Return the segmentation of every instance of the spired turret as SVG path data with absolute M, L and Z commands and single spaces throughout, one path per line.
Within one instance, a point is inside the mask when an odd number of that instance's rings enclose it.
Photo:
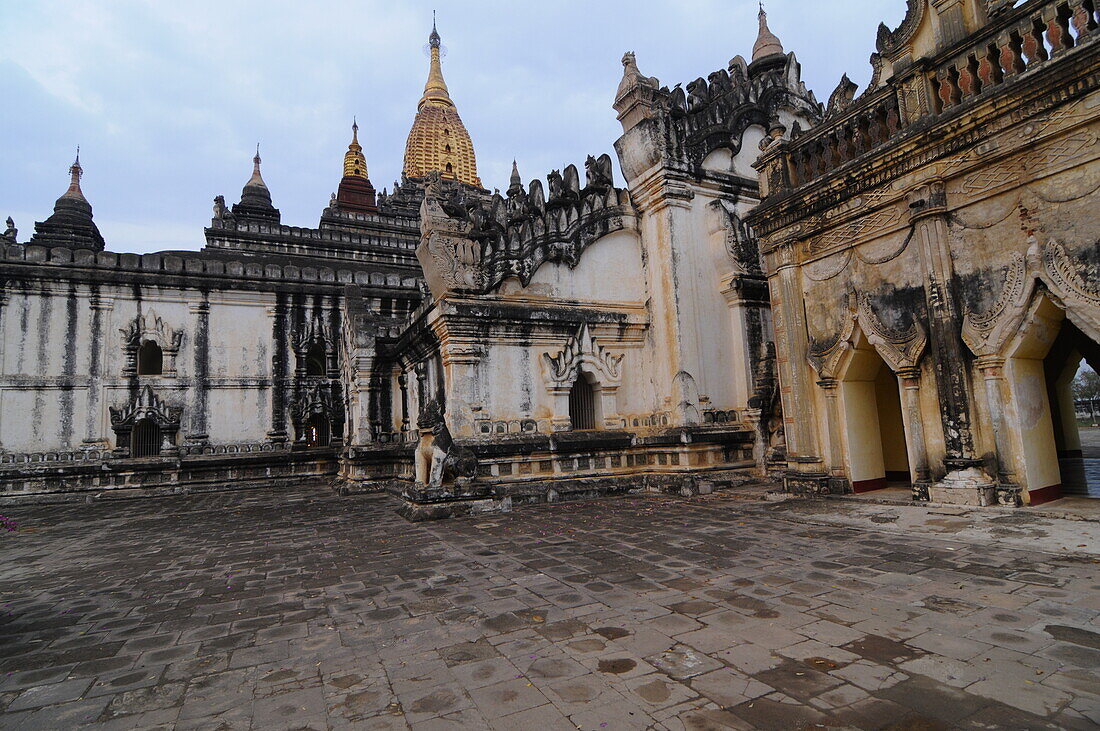
M 282 218 L 278 209 L 273 206 L 270 192 L 263 179 L 260 171 L 261 159 L 259 153 L 259 144 L 253 159 L 254 167 L 252 175 L 242 190 L 240 202 L 232 207 L 232 212 L 235 217 L 240 218 L 258 219 L 278 224 Z
M 357 213 L 376 213 L 378 209 L 376 199 L 376 192 L 369 179 L 366 160 L 357 138 L 358 129 L 357 122 L 353 120 L 353 138 L 345 155 L 343 174 L 336 196 L 336 207 L 341 211 Z
M 773 57 L 783 56 L 785 52 L 781 41 L 770 29 L 767 22 L 767 14 L 761 2 L 759 13 L 759 27 L 758 38 L 754 45 L 752 59 L 754 63 L 761 60 Z
M 446 178 L 481 188 L 481 183 L 477 171 L 475 155 L 471 139 L 460 118 L 443 77 L 441 69 L 441 39 L 433 22 L 433 29 L 429 39 L 431 57 L 429 74 L 413 125 L 408 136 L 404 159 L 404 173 L 406 177 L 416 179 L 425 178 L 430 172 L 439 172 Z
M 88 248 L 101 252 L 105 247 L 104 240 L 93 220 L 92 206 L 85 197 L 80 186 L 83 171 L 80 164 L 78 147 L 75 161 L 70 167 L 70 186 L 62 196 L 55 202 L 54 213 L 43 222 L 36 222 L 34 234 L 30 243 L 51 246 L 65 246 L 75 248 Z
M 510 179 L 510 184 L 507 190 L 507 194 L 510 198 L 518 195 L 524 192 L 524 188 L 516 160 L 513 160 L 513 164 Z

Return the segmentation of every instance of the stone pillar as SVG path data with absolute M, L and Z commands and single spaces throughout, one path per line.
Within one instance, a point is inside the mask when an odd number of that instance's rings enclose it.
M 930 348 L 938 391 L 949 468 L 973 466 L 975 457 L 971 424 L 969 387 L 961 337 L 961 319 L 949 287 L 954 275 L 948 239 L 946 193 L 942 181 L 921 187 L 910 195 L 910 209 L 925 272 L 925 289 L 929 323 Z
M 288 359 L 290 350 L 288 319 L 288 307 L 285 294 L 277 294 L 278 302 L 267 311 L 272 320 L 272 367 L 271 380 L 272 390 L 271 427 L 267 434 L 269 441 L 276 443 L 286 443 L 288 439 L 286 424 L 287 390 L 293 379 L 290 376 Z
M 722 292 L 730 312 L 732 341 L 737 345 L 734 350 L 735 360 L 730 363 L 731 376 L 737 384 L 736 405 L 751 404 L 754 396 L 760 391 L 762 384 L 758 382 L 760 374 L 767 372 L 760 360 L 769 357 L 770 328 L 768 284 L 762 274 L 747 274 L 735 273 L 723 278 Z
M 816 383 L 823 389 L 826 401 L 827 417 L 830 431 L 826 437 L 828 444 L 828 471 L 835 477 L 846 477 L 845 463 L 842 448 L 842 437 L 844 425 L 841 419 L 838 400 L 838 390 L 839 382 L 834 378 L 823 378 Z
M 209 320 L 210 310 L 209 297 L 206 292 L 201 292 L 201 301 L 192 303 L 188 310 L 195 315 L 194 335 L 192 339 L 194 391 L 190 414 L 188 420 L 189 429 L 184 438 L 188 444 L 202 445 L 209 442 L 207 413 L 208 409 L 209 364 Z
M 403 435 L 410 430 L 409 408 L 407 382 L 406 374 L 399 367 L 396 368 L 397 382 L 400 393 L 400 409 L 401 413 L 399 431 Z
M 484 348 L 480 343 L 450 338 L 439 320 L 433 326 L 439 339 L 444 391 L 446 403 L 445 418 L 449 430 L 453 438 L 468 438 L 476 436 L 475 425 L 475 412 L 483 408 L 484 400 L 480 392 L 481 386 L 478 367 L 484 354 Z
M 109 373 L 110 363 L 108 347 L 118 341 L 106 335 L 113 332 L 111 314 L 114 307 L 114 298 L 99 295 L 97 286 L 93 288 L 90 304 L 92 310 L 90 340 L 91 340 L 89 371 L 88 400 L 86 408 L 85 436 L 82 447 L 91 449 L 95 448 L 110 449 L 110 440 L 108 434 L 109 419 L 104 402 L 104 378 Z
M 911 470 L 913 477 L 913 499 L 925 501 L 929 500 L 928 487 L 931 480 L 920 400 L 921 369 L 918 367 L 902 368 L 897 373 L 902 391 L 902 404 L 906 429 L 906 441 Z
M 987 406 L 995 442 L 995 453 L 997 476 L 997 497 L 999 504 L 1017 506 L 1021 504 L 1020 486 L 1017 482 L 1013 463 L 1011 459 L 1012 448 L 1005 419 L 1004 405 L 1008 398 L 1004 374 L 1005 358 L 988 354 L 978 359 L 976 363 L 983 377 Z
M 928 312 L 930 353 L 935 376 L 946 450 L 946 477 L 930 491 L 933 500 L 981 505 L 992 503 L 993 482 L 980 468 L 982 461 L 976 458 L 971 425 L 971 401 L 968 364 L 961 336 L 961 316 L 950 290 L 954 276 L 948 229 L 946 191 L 942 181 L 935 181 L 915 189 L 909 196 L 911 218 L 924 270 L 926 302 Z M 950 494 L 955 489 L 964 490 L 969 494 Z
M 788 458 L 787 488 L 791 490 L 820 492 L 828 490 L 828 476 L 821 458 L 814 407 L 814 391 L 808 363 L 809 339 L 805 318 L 800 266 L 796 260 L 793 240 L 778 245 L 768 256 L 775 272 L 769 277 L 778 369 Z

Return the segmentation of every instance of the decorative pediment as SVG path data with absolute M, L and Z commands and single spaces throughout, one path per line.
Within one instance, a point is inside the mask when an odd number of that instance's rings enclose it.
M 845 111 L 853 104 L 858 86 L 850 80 L 846 73 L 844 74 L 838 85 L 830 96 L 826 109 L 825 118 L 827 119 L 841 115 Z
M 170 406 L 154 393 L 150 386 L 146 385 L 139 390 L 137 398 L 127 405 L 120 407 L 109 407 L 112 428 L 117 431 L 122 427 L 131 427 L 138 421 L 145 419 L 150 419 L 163 429 L 178 430 L 182 411 L 181 407 Z
M 164 352 L 175 352 L 180 348 L 184 334 L 183 329 L 173 329 L 158 315 L 152 310 L 137 316 L 124 328 L 119 329 L 125 345 L 135 348 L 139 347 L 141 343 L 147 340 L 154 341 Z
M 592 336 L 588 324 L 584 323 L 570 339 L 557 355 L 544 354 L 543 359 L 546 367 L 547 387 L 551 390 L 568 390 L 572 386 L 578 375 L 582 371 L 592 374 L 604 390 L 616 388 L 621 384 L 622 375 L 621 370 L 623 355 L 613 355 L 602 347 Z
M 907 10 L 904 18 L 896 29 L 891 30 L 885 23 L 881 23 L 878 29 L 876 43 L 878 53 L 886 55 L 892 54 L 899 50 L 901 46 L 911 40 L 919 27 L 927 8 L 928 0 L 908 0 Z
M 292 341 L 294 350 L 299 353 L 305 353 L 315 343 L 321 343 L 327 353 L 333 352 L 335 348 L 335 342 L 330 328 L 325 324 L 317 320 L 308 320 L 293 333 Z
M 752 230 L 737 213 L 733 205 L 726 200 L 717 200 L 709 204 L 716 223 L 717 233 L 724 235 L 724 247 L 737 272 L 743 274 L 762 274 L 758 242 Z
M 320 414 L 334 422 L 343 422 L 343 412 L 339 384 L 320 382 L 311 382 L 298 390 L 294 398 L 291 413 L 295 423 L 300 424 L 309 420 L 311 416 Z
M 886 326 L 874 311 L 866 292 L 856 296 L 858 303 L 857 315 L 860 325 L 869 341 L 884 360 L 895 372 L 908 368 L 916 367 L 926 347 L 928 340 L 926 330 L 916 318 L 906 330 L 899 330 Z
M 1052 238 L 1043 246 L 1035 236 L 1030 236 L 1028 253 L 1014 255 L 1006 269 L 1004 286 L 998 300 L 983 313 L 968 311 L 963 318 L 962 336 L 969 349 L 978 357 L 1000 355 L 1026 317 L 1037 282 L 1041 282 L 1066 311 L 1078 326 L 1090 333 L 1100 333 L 1100 288 L 1086 281 L 1082 274 L 1084 266 L 1074 260 L 1061 243 Z
M 810 341 L 809 362 L 821 378 L 837 378 L 844 354 L 855 347 L 855 334 L 857 325 L 871 345 L 894 372 L 917 366 L 927 346 L 928 339 L 926 329 L 915 319 L 907 330 L 890 329 L 876 314 L 866 293 L 849 292 L 848 316 L 844 318 L 840 332 L 826 339 Z

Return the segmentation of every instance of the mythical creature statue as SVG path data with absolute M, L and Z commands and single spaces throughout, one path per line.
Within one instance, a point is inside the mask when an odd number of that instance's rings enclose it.
M 549 195 L 548 200 L 551 202 L 557 202 L 561 200 L 563 193 L 564 185 L 561 173 L 557 170 L 553 170 L 547 177 L 548 183 Z
M 689 112 L 696 112 L 702 109 L 710 100 L 710 93 L 706 81 L 701 78 L 697 79 L 687 84 L 687 108 Z
M 472 481 L 477 476 L 478 462 L 472 451 L 456 444 L 450 434 L 445 421 L 442 407 L 437 399 L 431 399 L 425 403 L 420 412 L 418 423 L 420 438 L 415 455 L 415 477 L 418 485 L 436 488 L 442 487 L 448 483 L 459 483 Z
M 223 195 L 215 196 L 213 208 L 214 218 L 218 220 L 223 220 L 229 217 L 229 210 L 226 205 L 225 200 Z
M 585 165 L 586 175 L 586 189 L 604 192 L 613 186 L 612 163 L 610 156 L 604 153 L 598 159 L 590 155 L 586 159 Z
M 832 93 L 828 102 L 826 116 L 829 117 L 839 115 L 849 108 L 853 103 L 858 86 L 850 80 L 846 73 L 844 74 L 837 87 Z

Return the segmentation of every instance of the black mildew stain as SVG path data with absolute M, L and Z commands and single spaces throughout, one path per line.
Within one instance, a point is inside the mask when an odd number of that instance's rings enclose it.
M 62 366 L 62 378 L 60 382 L 59 407 L 59 434 L 63 446 L 71 447 L 74 415 L 73 410 L 73 391 L 75 384 L 76 357 L 77 341 L 76 337 L 78 320 L 78 296 L 75 284 L 71 284 L 66 299 L 66 316 L 65 339 Z
M 97 439 L 97 416 L 99 412 L 101 365 L 102 310 L 98 305 L 100 286 L 98 282 L 92 282 L 89 286 L 89 295 L 91 307 L 91 318 L 89 332 L 89 363 L 88 368 L 89 384 L 88 388 L 85 424 L 85 434 L 87 440 Z
M 37 361 L 34 373 L 45 376 L 49 375 L 49 335 L 51 323 L 52 303 L 52 295 L 48 290 L 42 289 L 39 293 L 39 308 L 37 350 L 36 355 Z M 41 440 L 43 435 L 41 433 L 43 413 L 45 404 L 45 395 L 44 384 L 40 384 L 36 389 L 31 422 L 31 437 L 36 440 Z
M 195 384 L 191 421 L 191 432 L 196 435 L 205 435 L 207 431 L 207 420 L 209 377 L 209 362 L 210 358 L 209 347 L 209 292 L 201 291 L 201 303 L 197 312 L 197 320 L 195 329 L 193 361 Z

